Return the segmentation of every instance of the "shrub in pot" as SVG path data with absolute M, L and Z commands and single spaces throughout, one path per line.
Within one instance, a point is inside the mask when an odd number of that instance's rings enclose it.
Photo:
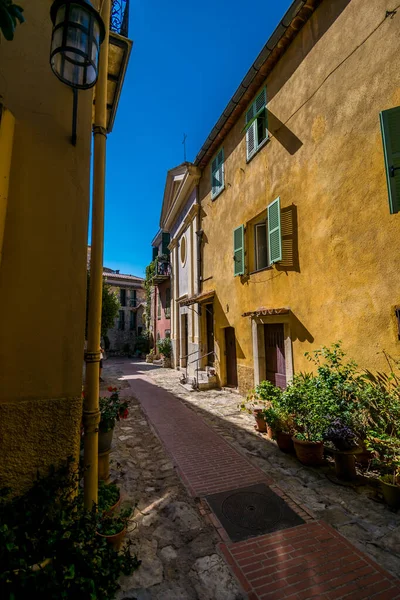
M 122 510 L 118 515 L 104 515 L 98 523 L 97 534 L 101 537 L 105 538 L 108 544 L 109 544 L 116 550 L 120 549 L 126 534 L 127 528 L 127 524 L 132 513 L 132 508 Z
M 339 418 L 332 420 L 324 433 L 324 440 L 332 442 L 336 449 L 340 451 L 349 451 L 358 447 L 357 441 L 357 437 L 354 431 Z
M 326 428 L 326 418 L 323 411 L 323 399 L 316 383 L 316 378 L 311 374 L 299 374 L 294 376 L 292 382 L 282 394 L 282 408 L 289 414 L 294 414 L 294 426 L 295 432 L 292 438 L 297 458 L 304 464 L 309 465 L 316 465 L 321 464 L 323 457 L 323 433 Z
M 99 516 L 95 509 L 88 511 L 83 508 L 82 497 L 75 492 L 81 476 L 70 464 L 59 470 L 51 469 L 49 476 L 37 479 L 27 493 L 19 497 L 12 497 L 4 491 L 0 495 L 0 511 L 2 515 L 0 529 L 0 597 L 20 599 L 36 597 L 50 599 L 66 598 L 108 600 L 114 597 L 119 587 L 118 580 L 121 574 L 130 575 L 140 564 L 135 555 L 131 556 L 129 547 L 118 553 L 102 538 L 96 534 Z M 31 568 L 39 564 L 43 568 Z
M 129 414 L 127 401 L 120 400 L 118 388 L 109 386 L 108 390 L 112 394 L 108 397 L 100 397 L 99 401 L 100 407 L 100 412 L 101 416 L 99 425 L 98 446 L 98 450 L 99 454 L 106 452 L 111 448 L 112 439 L 116 421 L 127 418 Z
M 240 405 L 240 409 L 251 414 L 255 417 L 258 431 L 263 432 L 267 431 L 267 424 L 265 414 L 269 415 L 271 422 L 274 420 L 273 412 L 274 408 L 278 406 L 282 390 L 278 388 L 268 381 L 262 381 L 252 390 L 248 394 L 245 402 Z M 265 411 L 271 410 L 270 414 Z M 272 431 L 270 431 L 271 437 L 272 435 Z M 272 426 L 268 423 L 270 427 Z
M 168 368 L 172 367 L 171 366 L 172 347 L 172 343 L 170 338 L 163 338 L 157 342 L 157 346 L 158 350 L 163 357 L 163 367 Z
M 367 448 L 374 453 L 373 466 L 377 467 L 380 472 L 380 477 L 382 493 L 386 503 L 392 508 L 397 510 L 400 506 L 400 439 L 385 433 L 381 433 L 370 431 L 367 440 Z
M 103 481 L 100 481 L 98 488 L 98 510 L 100 514 L 111 515 L 116 509 L 119 505 L 121 500 L 120 495 L 120 491 L 117 485 L 113 483 L 107 484 Z

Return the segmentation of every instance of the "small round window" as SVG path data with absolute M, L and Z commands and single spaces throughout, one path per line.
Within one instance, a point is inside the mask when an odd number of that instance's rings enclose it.
M 182 237 L 180 245 L 180 257 L 182 265 L 184 265 L 186 261 L 186 238 L 184 237 Z

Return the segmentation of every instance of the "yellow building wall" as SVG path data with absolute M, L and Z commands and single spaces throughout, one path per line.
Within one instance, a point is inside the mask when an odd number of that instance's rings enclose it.
M 400 214 L 390 215 L 378 112 L 400 104 L 400 10 L 391 19 L 384 14 L 393 7 L 389 0 L 324 0 L 267 78 L 267 103 L 270 140 L 247 164 L 243 115 L 222 143 L 225 155 L 225 190 L 212 202 L 210 191 L 210 163 L 204 168 L 200 188 L 204 237 L 203 268 L 203 291 L 215 289 L 215 337 L 218 371 L 222 384 L 226 382 L 224 327 L 235 327 L 239 385 L 243 393 L 253 385 L 254 377 L 251 319 L 240 315 L 260 307 L 275 308 L 290 307 L 294 371 L 310 370 L 310 364 L 304 357 L 305 352 L 341 339 L 345 351 L 363 367 L 374 370 L 388 370 L 382 350 L 398 358 L 400 349 L 393 307 L 400 302 L 399 273 L 400 239 Z M 279 195 L 281 202 L 281 213 L 284 226 L 284 261 L 271 268 L 243 277 L 233 277 L 233 229 L 242 224 L 247 224 Z M 254 249 L 247 236 L 247 264 Z
M 26 489 L 38 469 L 45 471 L 51 463 L 56 465 L 71 455 L 77 456 L 82 405 L 81 395 L 86 297 L 86 260 L 89 190 L 92 90 L 79 92 L 77 146 L 70 145 L 73 92 L 55 77 L 49 65 L 49 55 L 52 26 L 49 13 L 51 2 L 24 3 L 25 23 L 17 28 L 13 42 L 0 41 L 0 95 L 5 105 L 15 117 L 15 127 L 0 276 L 0 473 L 0 486 L 12 486 L 16 492 Z M 2 162 L 8 158 L 0 154 L 0 173 Z

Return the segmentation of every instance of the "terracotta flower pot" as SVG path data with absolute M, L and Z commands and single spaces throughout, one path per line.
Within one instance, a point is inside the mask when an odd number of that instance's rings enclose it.
M 114 429 L 111 429 L 110 431 L 104 432 L 99 431 L 98 438 L 98 454 L 102 454 L 110 450 L 111 449 L 112 439 L 113 437 Z
M 276 441 L 278 446 L 281 451 L 286 453 L 290 453 L 294 452 L 294 446 L 291 434 L 280 431 L 276 433 Z
M 334 456 L 335 462 L 335 470 L 337 478 L 346 481 L 350 481 L 356 479 L 357 475 L 355 465 L 355 456 L 349 451 L 336 451 Z
M 255 409 L 253 414 L 256 420 L 258 432 L 266 432 L 266 429 L 267 425 L 265 420 L 261 413 L 262 413 L 262 409 Z
M 274 440 L 274 431 L 271 426 L 267 424 L 266 430 L 267 432 L 267 437 L 272 440 L 273 438 Z
M 116 534 L 112 535 L 104 535 L 98 532 L 97 533 L 98 536 L 105 538 L 110 545 L 117 551 L 120 549 L 126 534 L 126 529 L 125 527 L 122 531 Z
M 400 506 L 400 486 L 387 483 L 388 482 L 381 481 L 381 487 L 383 496 L 386 503 L 390 508 L 397 510 Z
M 303 464 L 316 466 L 322 463 L 323 459 L 323 442 L 311 442 L 303 440 L 298 439 L 295 437 L 292 438 L 294 445 L 296 455 L 299 461 Z

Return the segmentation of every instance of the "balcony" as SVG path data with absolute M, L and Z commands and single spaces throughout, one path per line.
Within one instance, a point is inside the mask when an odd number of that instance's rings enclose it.
M 129 4 L 129 0 L 111 0 L 110 29 L 108 71 L 107 100 L 107 133 L 112 131 L 126 71 L 132 46 L 132 41 L 128 39 Z
M 165 258 L 157 257 L 155 260 L 155 274 L 153 280 L 154 283 L 161 283 L 169 279 L 171 275 L 171 264 L 169 258 Z
M 127 38 L 128 36 L 129 7 L 129 0 L 112 0 L 111 8 L 110 23 L 110 27 L 111 31 L 120 35 Z

